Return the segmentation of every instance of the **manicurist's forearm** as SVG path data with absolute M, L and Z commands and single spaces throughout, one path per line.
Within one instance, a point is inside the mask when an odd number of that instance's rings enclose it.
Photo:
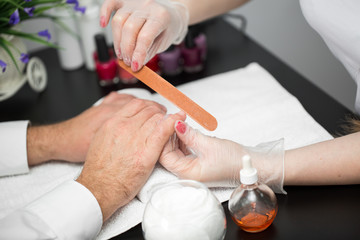
M 353 184 L 360 184 L 360 132 L 319 143 L 296 149 L 286 151 L 285 156 L 285 185 L 330 185 Z
M 195 24 L 215 16 L 222 14 L 231 10 L 239 6 L 240 6 L 249 1 L 250 0 L 176 0 L 186 5 L 189 11 L 189 18 L 190 16 L 189 23 L 190 25 Z

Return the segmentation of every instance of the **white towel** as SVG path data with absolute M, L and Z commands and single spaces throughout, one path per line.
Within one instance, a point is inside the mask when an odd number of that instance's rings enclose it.
M 180 90 L 217 118 L 219 125 L 215 132 L 207 132 L 191 119 L 187 119 L 188 124 L 199 129 L 204 133 L 222 138 L 226 138 L 252 147 L 262 142 L 285 138 L 285 148 L 289 149 L 302 146 L 332 138 L 304 109 L 295 97 L 291 95 L 268 73 L 255 62 L 244 68 L 217 75 L 179 86 Z M 0 219 L 11 211 L 25 205 L 47 192 L 66 180 L 75 178 L 81 170 L 81 165 L 61 162 L 51 162 L 31 169 L 29 174 L 12 177 L 0 178 Z M 136 198 L 115 213 L 104 225 L 97 239 L 107 239 L 122 233 L 141 222 L 145 204 L 154 185 L 177 178 L 161 168 L 156 168 L 147 183 L 138 195 L 142 202 Z M 155 100 L 165 105 L 170 113 L 179 111 L 176 107 L 157 94 L 151 95 L 144 90 L 134 89 L 128 89 L 122 92 L 132 93 L 137 96 Z M 221 202 L 229 199 L 232 189 L 211 189 Z

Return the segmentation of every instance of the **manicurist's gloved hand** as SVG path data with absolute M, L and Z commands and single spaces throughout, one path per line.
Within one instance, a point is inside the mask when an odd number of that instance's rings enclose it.
M 230 186 L 236 186 L 240 184 L 240 178 L 239 173 L 242 167 L 242 157 L 248 153 L 251 157 L 253 165 L 258 171 L 259 177 L 259 181 L 266 184 L 270 187 L 277 193 L 287 193 L 283 190 L 284 172 L 284 145 L 282 139 L 277 141 L 259 144 L 255 147 L 247 147 L 231 141 L 207 136 L 192 128 L 182 121 L 178 121 L 175 125 L 176 135 L 168 142 L 163 151 L 160 158 L 160 163 L 168 170 L 177 176 L 182 179 L 192 179 L 202 182 L 211 187 Z
M 105 0 L 101 8 L 100 15 L 100 26 L 106 27 L 113 11 L 115 11 L 112 21 L 112 28 L 115 52 L 118 58 L 123 60 L 127 65 L 131 67 L 133 71 L 137 71 L 156 54 L 166 50 L 172 44 L 179 44 L 186 35 L 189 16 L 188 10 L 185 5 L 176 1 L 166 0 Z

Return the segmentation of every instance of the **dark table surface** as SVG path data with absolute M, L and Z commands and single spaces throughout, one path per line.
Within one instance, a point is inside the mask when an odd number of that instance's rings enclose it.
M 287 195 L 278 195 L 279 210 L 276 219 L 268 229 L 260 233 L 252 234 L 241 231 L 231 219 L 227 207 L 227 203 L 223 203 L 227 218 L 227 231 L 225 239 L 360 239 L 360 185 L 345 186 L 286 187 Z M 208 57 L 205 68 L 202 72 L 190 75 L 184 73 L 176 77 L 167 78 L 168 81 L 176 85 L 219 73 L 243 67 L 252 62 L 257 62 L 275 77 L 283 87 L 296 96 L 313 118 L 332 134 L 341 132 L 340 126 L 346 115 L 353 115 L 350 111 L 329 96 L 283 62 L 268 52 L 253 40 L 220 19 L 215 19 L 207 24 L 204 30 L 208 40 Z M 24 119 L 29 119 L 35 124 L 53 123 L 73 117 L 91 106 L 96 100 L 105 95 L 110 91 L 130 87 L 138 87 L 147 88 L 141 83 L 130 85 L 119 84 L 110 88 L 103 88 L 99 87 L 96 73 L 88 71 L 83 67 L 73 71 L 65 71 L 60 69 L 56 49 L 45 49 L 31 54 L 39 57 L 44 61 L 47 68 L 49 80 L 47 89 L 40 94 L 33 92 L 27 84 L 14 97 L 0 103 L 0 121 L 6 121 Z M 113 239 L 143 239 L 140 224 L 128 231 Z

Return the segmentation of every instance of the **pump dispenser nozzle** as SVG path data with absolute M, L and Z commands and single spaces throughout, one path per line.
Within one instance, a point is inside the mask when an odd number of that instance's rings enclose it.
M 253 168 L 250 156 L 249 155 L 245 155 L 242 159 L 243 168 L 242 169 L 240 172 L 240 180 L 242 184 L 249 185 L 255 184 L 258 180 L 257 170 L 254 168 Z

